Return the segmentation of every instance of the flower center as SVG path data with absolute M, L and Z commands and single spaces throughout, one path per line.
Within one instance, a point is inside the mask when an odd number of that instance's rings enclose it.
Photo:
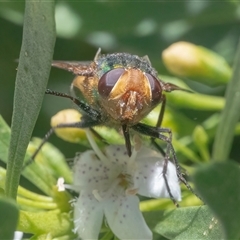
M 131 176 L 128 174 L 126 174 L 120 173 L 117 178 L 119 179 L 119 186 L 120 186 L 126 190 L 131 185 L 131 181 L 130 180 Z

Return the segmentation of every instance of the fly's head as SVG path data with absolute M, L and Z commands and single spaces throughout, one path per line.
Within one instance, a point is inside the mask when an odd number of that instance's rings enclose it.
M 170 83 L 165 83 L 158 78 L 158 74 L 152 67 L 148 57 L 140 57 L 126 53 L 116 53 L 104 55 L 100 55 L 100 49 L 92 62 L 77 62 L 55 61 L 51 64 L 53 66 L 67 70 L 74 73 L 75 77 L 71 86 L 72 93 L 78 98 L 101 113 L 103 122 L 108 121 L 114 122 L 115 124 L 132 126 L 136 124 L 140 121 L 158 104 L 163 100 L 163 92 L 170 92 L 174 90 L 184 90 L 177 86 Z
M 159 80 L 157 79 L 155 71 L 151 66 L 147 59 L 128 54 L 123 53 L 121 54 L 111 54 L 97 60 L 99 78 L 98 87 L 99 96 L 102 107 L 115 121 L 122 124 L 133 125 L 137 123 L 143 119 L 157 104 L 161 102 L 162 96 L 162 87 Z M 103 73 L 103 68 L 107 72 Z

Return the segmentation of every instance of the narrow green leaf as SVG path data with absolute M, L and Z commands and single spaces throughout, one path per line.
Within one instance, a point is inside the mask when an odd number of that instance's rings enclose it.
M 8 152 L 10 140 L 10 129 L 6 122 L 4 120 L 0 114 L 0 131 L 1 135 L 0 142 L 0 160 L 6 163 L 7 158 L 8 156 Z
M 238 48 L 236 52 L 235 62 L 234 65 L 232 78 L 228 85 L 227 90 L 225 95 L 226 103 L 220 118 L 220 121 L 218 126 L 214 143 L 213 150 L 212 159 L 216 161 L 223 161 L 227 159 L 231 150 L 231 148 L 234 136 L 234 132 L 236 125 L 239 120 L 240 116 L 240 72 L 240 42 L 239 40 Z
M 202 161 L 206 161 L 206 162 L 210 160 L 210 154 L 208 148 L 209 138 L 207 133 L 204 128 L 200 125 L 197 125 L 194 130 L 193 133 L 193 140 L 195 144 L 198 148 L 199 152 L 201 156 Z
M 199 207 L 192 207 L 178 208 L 174 210 L 162 212 L 158 211 L 144 213 L 145 218 L 150 227 L 154 229 L 155 232 L 163 236 L 168 239 L 180 240 L 193 239 L 206 239 L 210 240 L 223 239 L 223 236 L 221 228 L 219 224 L 207 206 L 201 206 Z
M 19 215 L 18 207 L 16 205 L 11 199 L 4 198 L 0 198 L 0 239 L 13 239 L 14 233 L 14 232 L 16 229 L 17 224 Z
M 238 165 L 231 162 L 225 162 L 223 163 L 217 163 L 201 167 L 193 176 L 193 179 L 195 183 L 196 188 L 204 200 L 209 206 L 221 222 L 225 230 L 226 235 L 226 239 L 240 239 L 240 230 L 239 226 L 240 220 L 240 207 L 239 203 L 240 199 L 240 170 Z
M 22 45 L 20 55 L 15 87 L 14 100 L 14 108 L 12 122 L 12 132 L 10 144 L 8 165 L 7 169 L 6 192 L 7 196 L 14 198 L 16 197 L 18 185 L 24 158 L 28 143 L 41 106 L 49 75 L 55 42 L 55 32 L 54 9 L 54 1 L 45 2 L 43 1 L 34 1 L 26 0 L 25 11 Z
M 42 163 L 47 167 L 49 166 L 48 170 L 50 171 L 48 172 L 52 171 L 52 175 L 56 177 L 57 178 L 61 177 L 60 176 L 64 178 L 66 183 L 72 183 L 72 173 L 69 167 L 66 162 L 66 160 L 63 154 L 55 147 L 51 144 L 50 143 L 46 143 L 43 147 L 38 157 L 42 157 Z M 35 138 L 32 141 L 35 146 L 39 146 L 42 141 L 41 139 Z

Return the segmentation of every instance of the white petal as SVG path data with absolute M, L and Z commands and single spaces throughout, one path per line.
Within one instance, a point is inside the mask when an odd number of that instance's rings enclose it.
M 167 173 L 167 181 L 172 194 L 175 200 L 180 201 L 181 201 L 181 192 L 180 185 L 176 170 L 176 166 L 171 162 L 169 160 L 168 164 Z M 166 188 L 166 183 L 164 186 L 165 196 L 169 197 L 169 194 Z
M 161 154 L 159 158 L 153 157 L 149 158 L 143 157 L 137 157 L 137 165 L 138 167 L 134 177 L 134 188 L 138 188 L 138 193 L 144 196 L 158 198 L 168 198 L 170 197 L 162 174 L 163 170 L 163 166 L 164 160 L 160 158 Z M 181 201 L 181 193 L 175 165 L 169 161 L 168 164 L 166 176 L 169 187 L 173 196 L 177 201 Z
M 106 190 L 114 177 L 118 176 L 119 172 L 119 171 L 116 166 L 109 162 L 109 165 L 107 166 L 98 159 L 95 154 L 94 151 L 87 151 L 75 158 L 74 175 L 74 189 L 78 189 L 79 191 L 82 189 L 92 190 L 97 189 Z
M 112 162 L 118 164 L 116 165 L 126 166 L 126 165 L 129 160 L 129 155 L 128 157 L 127 151 L 125 145 L 111 145 L 107 147 L 106 146 L 105 153 L 106 151 L 106 155 Z
M 108 225 L 115 235 L 120 239 L 152 239 L 152 233 L 145 221 L 139 209 L 139 201 L 138 197 L 134 196 L 119 196 L 117 197 L 112 197 L 105 201 L 104 206 L 104 210 Z
M 14 234 L 13 240 L 19 240 L 23 239 L 23 232 L 17 231 L 15 231 Z
M 79 237 L 81 237 L 81 239 L 98 239 L 98 235 L 100 231 L 102 223 L 103 217 L 103 207 L 102 203 L 97 201 L 94 196 L 90 193 L 85 191 L 82 191 L 77 201 L 74 206 L 74 224 L 75 228 L 74 231 L 78 233 Z

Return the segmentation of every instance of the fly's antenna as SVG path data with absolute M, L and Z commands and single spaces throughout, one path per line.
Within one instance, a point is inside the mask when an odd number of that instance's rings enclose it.
M 171 92 L 177 90 L 184 91 L 189 93 L 193 93 L 194 92 L 188 89 L 182 88 L 174 84 L 170 83 L 163 83 L 161 80 L 160 83 L 162 87 L 163 91 L 167 92 Z

